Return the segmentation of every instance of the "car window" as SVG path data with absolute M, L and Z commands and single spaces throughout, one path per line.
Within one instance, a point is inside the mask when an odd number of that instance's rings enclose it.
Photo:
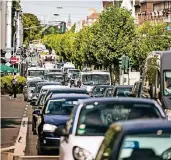
M 123 97 L 127 97 L 132 90 L 132 88 L 117 88 L 116 91 L 116 95 L 114 96 Z
M 95 103 L 87 105 L 83 107 L 82 108 L 79 117 L 76 134 L 82 136 L 104 136 L 105 133 L 110 125 L 115 122 L 123 120 L 142 119 L 156 118 L 161 117 L 159 110 L 152 104 L 149 104 L 137 102 L 118 102 L 102 103 L 95 102 Z
M 157 133 L 153 134 L 145 134 L 129 135 L 125 137 L 122 143 L 121 150 L 120 148 L 119 160 L 132 159 L 147 160 L 151 159 L 158 160 L 158 159 L 169 160 L 171 157 L 171 131 L 168 133 L 160 132 L 160 129 Z M 169 148 L 170 150 L 170 154 L 168 154 L 164 155 L 163 153 L 167 151 Z
M 45 114 L 60 115 L 70 115 L 73 108 L 76 103 L 77 105 L 77 101 L 75 100 L 71 100 L 61 99 L 59 100 L 49 100 L 46 107 L 45 112 Z
M 103 95 L 107 87 L 95 87 L 93 90 L 93 95 Z

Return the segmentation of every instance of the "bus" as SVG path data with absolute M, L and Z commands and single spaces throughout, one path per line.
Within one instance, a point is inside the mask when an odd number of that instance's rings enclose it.
M 42 77 L 40 78 L 44 79 L 45 71 L 46 71 L 45 68 L 37 67 L 31 67 L 27 69 L 27 80 L 31 80 L 35 78 L 36 77 Z
M 171 51 L 152 51 L 148 56 L 145 63 L 144 71 L 142 79 L 142 84 L 140 92 L 140 96 L 143 98 L 146 98 L 155 99 L 165 110 L 168 116 L 171 118 Z

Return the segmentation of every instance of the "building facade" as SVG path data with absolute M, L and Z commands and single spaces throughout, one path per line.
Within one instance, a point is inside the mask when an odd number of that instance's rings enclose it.
M 7 1 L 1 0 L 0 1 L 0 49 L 1 57 L 5 57 L 5 52 L 3 51 L 6 47 L 6 43 L 7 39 L 6 38 L 7 20 L 6 16 L 7 8 Z
M 140 25 L 146 21 L 151 21 L 155 23 L 165 22 L 170 23 L 171 23 L 171 1 L 169 0 L 161 1 L 163 0 L 158 1 L 140 0 L 141 1 L 136 1 L 135 6 L 135 11 L 137 19 L 137 24 Z

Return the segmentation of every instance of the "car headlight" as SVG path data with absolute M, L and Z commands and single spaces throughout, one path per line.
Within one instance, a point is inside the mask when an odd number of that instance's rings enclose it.
M 57 127 L 54 125 L 48 124 L 44 124 L 43 127 L 43 131 L 46 132 L 54 132 L 55 131 Z
M 91 154 L 91 153 L 84 149 L 77 146 L 76 145 L 73 149 L 73 156 L 75 160 L 93 160 L 93 158 Z

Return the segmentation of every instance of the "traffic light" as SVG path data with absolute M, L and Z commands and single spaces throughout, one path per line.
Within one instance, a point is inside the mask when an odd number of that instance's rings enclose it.
M 119 62 L 119 67 L 122 69 L 124 69 L 124 64 L 123 57 L 119 57 L 121 58 L 118 58 Z
M 66 31 L 66 22 L 61 22 L 58 26 L 58 28 L 60 32 L 61 33 L 65 33 Z
M 129 67 L 129 57 L 127 55 L 125 58 L 125 68 L 123 69 L 127 70 Z

